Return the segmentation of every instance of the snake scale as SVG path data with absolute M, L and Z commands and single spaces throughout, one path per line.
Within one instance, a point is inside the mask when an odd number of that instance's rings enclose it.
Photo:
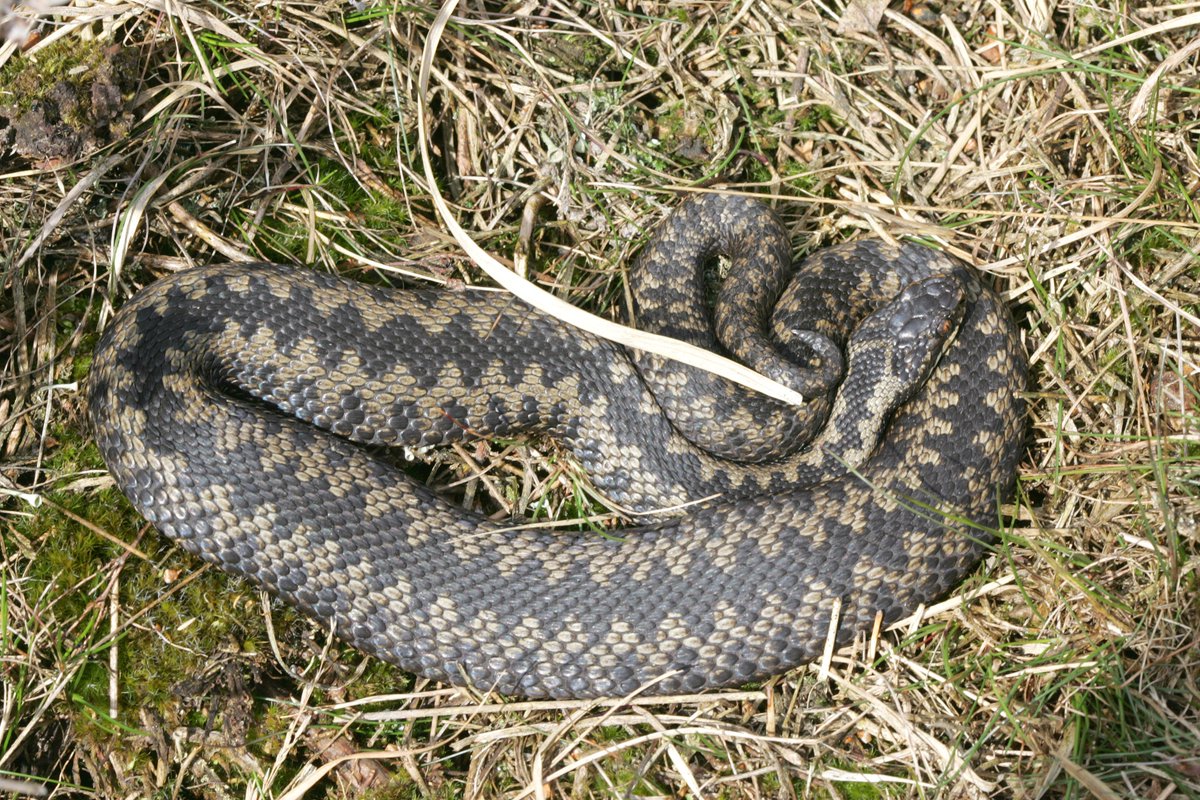
M 749 395 L 719 379 L 584 334 L 496 292 L 389 289 L 278 265 L 223 265 L 184 270 L 145 288 L 116 315 L 98 345 L 90 378 L 90 421 L 115 482 L 149 521 L 188 550 L 271 591 L 364 651 L 431 679 L 538 698 L 691 691 L 766 678 L 820 655 L 836 615 L 838 644 L 948 592 L 979 562 L 1013 483 L 1021 446 L 1026 360 L 1004 304 L 962 261 L 919 246 L 866 240 L 822 250 L 793 268 L 786 231 L 770 209 L 755 200 L 706 194 L 685 202 L 652 237 L 631 271 L 638 325 L 733 352 L 813 398 L 800 412 Z M 562 440 L 606 496 L 634 512 L 658 512 L 612 536 L 561 532 L 488 520 L 439 496 L 384 457 L 379 446 L 417 447 L 534 431 Z M 726 256 L 729 270 L 710 324 L 697 277 L 714 256 Z

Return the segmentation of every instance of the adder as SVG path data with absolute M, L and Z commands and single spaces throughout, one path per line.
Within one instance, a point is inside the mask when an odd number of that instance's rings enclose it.
M 793 268 L 787 231 L 766 205 L 736 196 L 704 195 L 685 201 L 654 235 L 631 271 L 637 324 L 742 356 L 810 398 L 802 412 L 749 395 L 714 377 L 586 335 L 498 293 L 382 288 L 306 270 L 266 264 L 205 266 L 171 275 L 140 291 L 111 322 L 98 344 L 90 377 L 90 417 L 96 440 L 117 484 L 148 521 L 188 550 L 301 609 L 361 650 L 431 679 L 531 697 L 572 697 L 692 691 L 762 679 L 815 658 L 830 636 L 840 645 L 875 623 L 897 619 L 954 588 L 984 554 L 1012 485 L 1020 452 L 1026 363 L 1014 324 L 998 295 L 958 259 L 915 245 L 865 240 L 821 250 Z M 608 535 L 564 533 L 486 519 L 437 494 L 381 455 L 380 447 L 419 447 L 532 432 L 559 438 L 587 471 L 596 488 L 644 521 Z M 710 323 L 700 273 L 719 254 L 730 268 Z

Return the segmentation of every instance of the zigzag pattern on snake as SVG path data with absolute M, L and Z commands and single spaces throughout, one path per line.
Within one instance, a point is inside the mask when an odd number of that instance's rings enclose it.
M 958 260 L 919 246 L 868 240 L 820 251 L 793 269 L 786 232 L 771 211 L 755 201 L 711 194 L 687 201 L 653 237 L 632 273 L 639 324 L 734 352 L 814 398 L 802 413 L 751 397 L 719 380 L 591 337 L 495 292 L 386 289 L 275 264 L 208 266 L 171 275 L 143 290 L 116 315 L 98 345 L 90 378 L 90 420 L 116 483 L 157 529 L 203 558 L 265 587 L 366 652 L 433 679 L 525 696 L 582 697 L 628 693 L 651 681 L 650 693 L 689 691 L 761 679 L 813 659 L 823 650 L 834 605 L 841 603 L 837 643 L 946 594 L 979 561 L 1011 487 L 1021 447 L 1025 361 L 1014 325 L 998 296 Z M 547 432 L 569 447 L 599 490 L 627 509 L 660 514 L 611 536 L 558 532 L 490 521 L 444 500 L 364 445 L 421 446 L 527 432 Z M 714 253 L 729 256 L 731 273 L 719 295 L 715 339 L 706 316 L 670 308 L 704 301 L 693 279 Z

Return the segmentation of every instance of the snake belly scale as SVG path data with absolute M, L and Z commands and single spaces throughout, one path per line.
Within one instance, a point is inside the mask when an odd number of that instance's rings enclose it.
M 758 419 L 787 417 L 786 409 L 743 410 L 737 391 L 697 373 L 653 363 L 644 377 L 635 354 L 562 324 L 495 292 L 396 291 L 273 264 L 202 267 L 172 275 L 144 289 L 120 310 L 98 345 L 89 382 L 90 422 L 117 485 L 152 524 L 193 553 L 264 587 L 366 652 L 432 679 L 532 697 L 585 697 L 628 693 L 651 682 L 650 693 L 692 691 L 764 678 L 815 658 L 824 647 L 834 605 L 840 602 L 839 644 L 883 618 L 892 621 L 953 588 L 980 559 L 1012 482 L 1021 449 L 1025 361 L 1014 326 L 1000 299 L 965 264 L 929 249 L 869 240 L 823 250 L 792 269 L 786 246 L 735 246 L 782 227 L 765 205 L 736 197 L 706 196 L 686 202 L 651 240 L 639 264 L 677 263 L 693 274 L 701 255 L 733 251 L 731 271 L 784 261 L 770 297 L 745 303 L 768 334 L 787 343 L 757 347 L 759 358 L 796 357 L 798 385 L 831 387 L 802 412 L 827 420 L 812 442 L 765 452 L 754 434 L 733 433 L 735 462 L 702 447 L 711 430 L 743 431 Z M 602 491 L 624 507 L 649 512 L 692 504 L 606 538 L 491 522 L 435 494 L 365 445 L 422 446 L 533 430 L 562 439 Z M 664 411 L 654 392 L 671 394 L 676 408 L 717 408 L 721 424 L 697 432 Z M 796 428 L 806 436 L 818 425 L 805 418 Z

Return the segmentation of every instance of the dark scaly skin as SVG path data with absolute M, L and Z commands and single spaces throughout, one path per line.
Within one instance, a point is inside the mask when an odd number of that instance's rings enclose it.
M 581 697 L 627 693 L 655 679 L 651 693 L 690 691 L 766 677 L 812 659 L 822 650 L 833 605 L 840 600 L 839 644 L 871 625 L 877 612 L 891 621 L 951 590 L 978 560 L 1012 480 L 1020 448 L 1025 362 L 1012 324 L 999 299 L 960 263 L 928 250 L 865 242 L 825 251 L 805 262 L 810 279 L 844 295 L 826 300 L 792 290 L 830 320 L 878 309 L 852 341 L 849 370 L 824 437 L 810 450 L 773 464 L 731 465 L 699 450 L 671 428 L 623 349 L 573 330 L 496 294 L 388 291 L 309 272 L 266 266 L 208 267 L 174 275 L 142 291 L 114 320 L 98 346 L 90 382 L 90 414 L 100 448 L 119 486 L 156 527 L 202 557 L 257 582 L 367 652 L 434 679 L 526 696 Z M 422 445 L 538 428 L 565 440 L 603 491 L 626 506 L 648 511 L 717 494 L 722 498 L 616 538 L 510 529 L 457 508 L 358 446 L 321 428 L 365 443 Z M 928 380 L 901 377 L 913 362 L 940 357 Z M 881 410 L 911 394 L 879 438 Z M 776 308 L 773 324 L 787 326 L 794 309 Z
M 650 386 L 671 388 L 654 393 L 663 412 L 686 438 L 716 455 L 741 461 L 762 462 L 790 455 L 810 440 L 826 416 L 844 365 L 837 339 L 813 332 L 820 320 L 806 315 L 814 306 L 802 305 L 789 328 L 769 329 L 770 316 L 781 294 L 792 278 L 791 244 L 786 229 L 776 215 L 758 200 L 740 196 L 693 194 L 655 231 L 654 239 L 628 271 L 638 327 L 730 356 L 803 395 L 807 404 L 801 409 L 776 401 L 709 373 L 651 353 L 635 352 L 634 361 Z M 730 263 L 711 313 L 706 306 L 702 271 L 719 255 Z M 729 425 L 731 414 L 754 423 Z M 855 312 L 865 313 L 866 302 L 854 307 Z

